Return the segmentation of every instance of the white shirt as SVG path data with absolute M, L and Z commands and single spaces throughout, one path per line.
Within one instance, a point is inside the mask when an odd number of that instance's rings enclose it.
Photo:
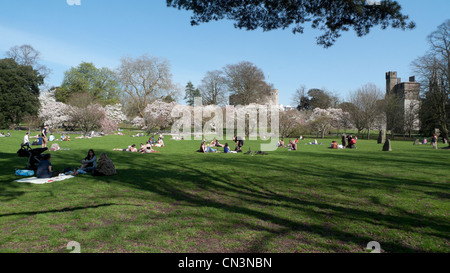
M 24 136 L 24 140 L 23 144 L 29 143 L 29 136 L 27 135 Z

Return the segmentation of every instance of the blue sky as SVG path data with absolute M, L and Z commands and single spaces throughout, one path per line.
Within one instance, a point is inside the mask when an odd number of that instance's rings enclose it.
M 46 82 L 50 85 L 61 85 L 65 71 L 83 61 L 92 62 L 98 67 L 116 68 L 123 56 L 137 57 L 143 54 L 165 58 L 170 61 L 174 81 L 183 89 L 188 81 L 192 81 L 196 87 L 207 72 L 243 61 L 250 61 L 262 69 L 270 81 L 279 91 L 281 105 L 291 104 L 292 93 L 303 84 L 308 88 L 325 88 L 337 94 L 343 99 L 347 99 L 348 93 L 371 81 L 384 91 L 385 85 L 384 72 L 395 70 L 404 81 L 413 75 L 410 64 L 416 58 L 424 54 L 428 48 L 426 37 L 447 19 L 450 19 L 450 0 L 400 0 L 403 10 L 417 25 L 416 29 L 408 31 L 374 28 L 368 36 L 359 38 L 352 32 L 345 33 L 333 47 L 326 49 L 316 44 L 315 38 L 319 33 L 306 26 L 304 34 L 294 34 L 289 30 L 279 30 L 267 32 L 234 29 L 232 21 L 213 22 L 194 27 L 190 26 L 190 12 L 166 7 L 166 0 L 81 0 L 81 5 L 69 6 L 65 0 L 0 0 L 0 58 L 5 57 L 5 52 L 14 45 L 30 44 L 41 53 L 41 62 L 53 70 Z

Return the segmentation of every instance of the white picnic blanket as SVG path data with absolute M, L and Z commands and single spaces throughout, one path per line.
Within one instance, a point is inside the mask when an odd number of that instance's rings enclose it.
M 51 183 L 59 181 L 62 181 L 68 179 L 73 178 L 76 176 L 68 175 L 59 175 L 61 176 L 50 178 L 40 178 L 32 177 L 24 178 L 19 180 L 15 180 L 15 182 L 25 183 L 42 184 Z

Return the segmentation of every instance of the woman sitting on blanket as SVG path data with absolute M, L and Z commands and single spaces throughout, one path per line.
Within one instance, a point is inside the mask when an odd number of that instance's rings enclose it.
M 42 157 L 44 158 L 39 162 L 36 173 L 36 177 L 39 178 L 48 178 L 55 177 L 59 176 L 59 172 L 55 171 L 54 173 L 52 169 L 52 165 L 50 162 L 51 156 L 50 154 L 46 154 Z
M 136 145 L 134 144 L 125 149 L 115 148 L 114 147 L 113 151 L 121 151 L 134 152 L 138 152 L 137 148 L 135 147 Z
M 97 158 L 93 149 L 90 149 L 88 152 L 87 156 L 81 161 L 82 165 L 81 166 L 78 170 L 77 172 L 81 171 L 80 170 L 84 172 L 90 172 L 96 169 L 97 165 Z

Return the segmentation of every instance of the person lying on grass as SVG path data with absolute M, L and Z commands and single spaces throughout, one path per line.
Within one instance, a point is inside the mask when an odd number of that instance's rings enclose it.
M 146 143 L 146 145 L 141 144 L 141 148 L 139 152 L 142 153 L 154 153 L 159 152 L 161 151 L 157 151 L 153 149 L 152 150 L 152 146 L 148 140 Z
M 46 154 L 42 157 L 44 158 L 39 162 L 36 173 L 36 177 L 39 178 L 48 178 L 60 176 L 58 171 L 53 172 L 52 168 L 52 164 L 50 162 L 51 156 L 50 154 Z
M 138 152 L 138 151 L 135 144 L 132 145 L 125 149 L 115 148 L 114 147 L 113 151 L 121 151 L 134 152 Z
M 225 145 L 218 143 L 220 142 L 216 139 L 215 139 L 211 142 L 211 146 L 214 147 L 224 147 Z

